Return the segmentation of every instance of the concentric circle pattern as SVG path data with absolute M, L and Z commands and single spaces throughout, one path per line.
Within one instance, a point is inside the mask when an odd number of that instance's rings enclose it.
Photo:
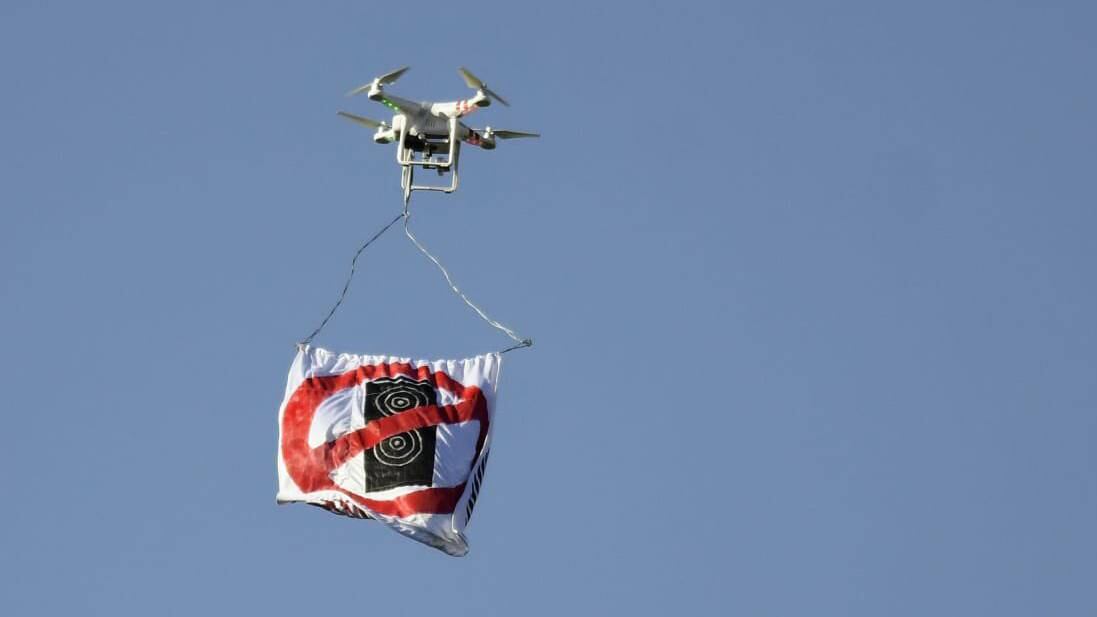
M 418 407 L 427 406 L 432 403 L 423 391 L 404 385 L 400 385 L 388 389 L 378 395 L 375 404 L 378 411 L 387 416 Z
M 374 454 L 381 463 L 392 466 L 403 466 L 413 461 L 423 450 L 422 438 L 416 430 L 396 435 L 384 440 L 374 448 Z

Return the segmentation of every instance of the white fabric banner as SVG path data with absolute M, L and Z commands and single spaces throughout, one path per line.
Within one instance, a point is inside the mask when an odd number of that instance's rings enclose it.
M 468 545 L 463 532 L 469 521 L 483 477 L 490 446 L 501 357 L 497 352 L 463 360 L 412 361 L 406 358 L 332 353 L 318 347 L 301 346 L 290 370 L 285 397 L 279 412 L 278 503 L 305 502 L 348 516 L 374 518 L 402 534 L 458 557 L 467 553 Z

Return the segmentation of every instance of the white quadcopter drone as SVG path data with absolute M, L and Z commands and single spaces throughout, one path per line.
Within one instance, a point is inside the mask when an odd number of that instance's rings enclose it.
M 337 112 L 341 116 L 375 130 L 373 138 L 376 143 L 386 144 L 397 142 L 397 160 L 402 169 L 401 183 L 406 201 L 413 190 L 427 190 L 451 193 L 457 189 L 458 183 L 457 165 L 462 141 L 490 151 L 496 147 L 496 139 L 505 139 L 541 136 L 536 133 L 494 129 L 489 126 L 482 130 L 470 128 L 459 120 L 479 108 L 489 106 L 493 99 L 506 106 L 510 104 L 464 67 L 458 69 L 468 86 L 476 90 L 476 94 L 470 99 L 447 102 L 415 102 L 384 92 L 384 86 L 392 84 L 410 68 L 406 66 L 376 78 L 372 81 L 349 92 L 348 96 L 366 93 L 369 99 L 380 102 L 394 112 L 391 124 L 342 111 Z M 452 177 L 449 186 L 414 185 L 414 166 L 437 170 L 439 176 L 451 171 Z

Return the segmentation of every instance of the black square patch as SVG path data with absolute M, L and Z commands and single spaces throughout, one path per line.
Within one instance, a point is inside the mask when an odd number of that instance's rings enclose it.
M 433 478 L 437 427 L 428 427 L 393 435 L 366 451 L 365 458 L 366 491 L 371 492 L 405 486 L 431 486 Z M 402 375 L 395 377 L 366 382 L 364 415 L 367 422 L 400 413 L 417 407 L 437 405 L 437 392 L 429 381 L 417 381 Z

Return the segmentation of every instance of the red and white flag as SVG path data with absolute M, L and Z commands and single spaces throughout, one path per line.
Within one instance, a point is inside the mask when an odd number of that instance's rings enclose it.
M 285 397 L 279 413 L 280 436 L 278 453 L 279 503 L 306 502 L 349 516 L 374 518 L 402 534 L 458 557 L 468 552 L 468 545 L 463 532 L 471 517 L 488 458 L 501 357 L 495 353 L 462 360 L 413 361 L 405 358 L 334 353 L 315 347 L 301 346 L 290 370 Z

